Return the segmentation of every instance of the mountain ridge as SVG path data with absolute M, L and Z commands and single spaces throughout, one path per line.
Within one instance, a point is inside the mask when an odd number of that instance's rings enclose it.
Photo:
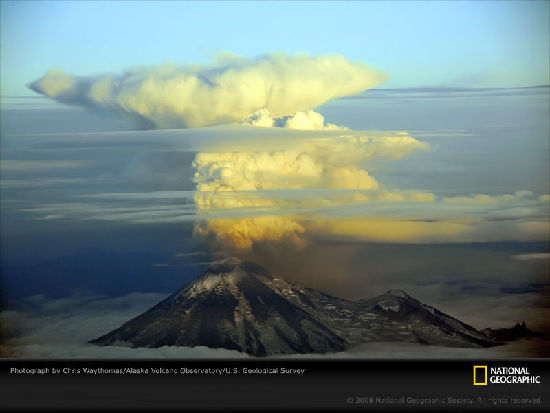
M 213 266 L 202 273 L 190 283 L 169 296 L 150 309 L 125 323 L 120 327 L 89 342 L 98 345 L 128 345 L 136 347 L 187 346 L 203 346 L 235 350 L 258 356 L 281 354 L 338 352 L 360 344 L 378 341 L 400 341 L 456 347 L 491 347 L 499 343 L 467 324 L 415 299 L 402 290 L 394 289 L 375 297 L 353 301 L 340 298 L 274 276 L 257 264 L 237 261 Z

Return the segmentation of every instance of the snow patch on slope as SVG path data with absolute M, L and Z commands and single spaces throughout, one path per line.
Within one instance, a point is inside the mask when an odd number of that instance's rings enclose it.
M 193 283 L 185 293 L 185 297 L 193 297 L 204 292 L 211 291 L 217 287 L 220 283 L 225 282 L 232 286 L 236 286 L 238 282 L 242 279 L 244 275 L 237 266 L 235 269 L 228 273 L 217 273 L 219 274 L 208 273 L 203 276 Z

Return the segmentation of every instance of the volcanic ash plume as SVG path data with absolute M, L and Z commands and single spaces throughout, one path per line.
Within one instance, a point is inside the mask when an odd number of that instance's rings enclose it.
M 53 69 L 29 85 L 31 89 L 63 103 L 79 105 L 136 116 L 146 123 L 159 128 L 197 127 L 246 121 L 253 124 L 255 115 L 261 111 L 268 116 L 256 126 L 272 126 L 275 119 L 293 116 L 298 112 L 304 112 L 287 125 L 292 128 L 310 128 L 319 124 L 319 118 L 308 111 L 335 98 L 355 94 L 379 84 L 388 78 L 385 74 L 360 63 L 351 62 L 339 55 L 313 57 L 308 55 L 269 54 L 255 59 L 247 59 L 235 56 L 223 56 L 210 65 L 195 65 L 179 66 L 172 64 L 150 67 L 139 67 L 126 71 L 123 75 L 74 76 L 57 69 Z
M 286 239 L 302 245 L 308 215 L 318 208 L 382 198 L 387 196 L 387 192 L 368 194 L 373 191 L 381 189 L 377 180 L 369 174 L 362 164 L 372 159 L 398 159 L 413 151 L 429 149 L 428 145 L 415 139 L 404 132 L 384 133 L 347 132 L 339 136 L 321 136 L 297 141 L 293 147 L 283 151 L 233 152 L 205 152 L 197 154 L 193 163 L 197 188 L 195 200 L 199 212 L 206 219 L 195 227 L 195 233 L 238 248 L 250 248 L 255 241 L 275 241 Z

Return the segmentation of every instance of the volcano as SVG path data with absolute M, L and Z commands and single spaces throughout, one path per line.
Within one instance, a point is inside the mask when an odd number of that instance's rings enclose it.
M 500 344 L 476 329 L 432 307 L 422 303 L 400 290 L 391 290 L 374 298 L 350 301 L 332 296 L 317 290 L 275 277 L 257 264 L 242 262 L 214 266 L 204 272 L 187 286 L 177 291 L 147 311 L 113 331 L 89 342 L 98 345 L 122 345 L 135 347 L 202 346 L 235 350 L 258 356 L 281 354 L 338 352 L 367 342 L 386 341 L 415 342 L 430 345 L 457 347 L 488 347 Z

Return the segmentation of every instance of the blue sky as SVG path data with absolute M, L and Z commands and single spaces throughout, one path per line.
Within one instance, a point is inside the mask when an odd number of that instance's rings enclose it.
M 314 55 L 336 53 L 352 60 L 362 61 L 389 73 L 391 79 L 380 87 L 387 88 L 430 86 L 508 87 L 549 84 L 549 1 L 461 2 L 216 2 L 21 2 L 1 1 L 1 95 L 34 95 L 24 86 L 56 66 L 67 72 L 82 75 L 106 72 L 119 72 L 131 66 L 155 64 L 171 61 L 178 63 L 207 61 L 219 52 L 228 51 L 250 57 L 273 51 L 308 52 Z

